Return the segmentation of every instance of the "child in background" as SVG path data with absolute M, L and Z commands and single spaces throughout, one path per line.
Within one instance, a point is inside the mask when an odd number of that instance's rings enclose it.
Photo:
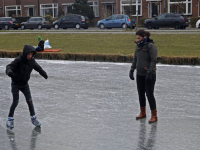
M 38 38 L 38 43 L 39 41 L 37 48 L 36 46 L 35 51 L 43 51 L 44 49 L 44 39 L 43 41 L 39 35 Z

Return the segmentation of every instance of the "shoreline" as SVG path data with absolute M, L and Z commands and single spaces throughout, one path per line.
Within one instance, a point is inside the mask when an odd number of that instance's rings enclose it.
M 133 55 L 126 55 L 108 54 L 80 54 L 66 53 L 62 53 L 41 52 L 37 53 L 35 57 L 36 59 L 53 60 L 64 60 L 83 61 L 102 62 L 112 62 L 127 63 L 131 63 L 133 59 Z M 176 57 L 160 56 L 162 57 L 158 57 L 157 63 L 165 64 L 182 65 L 200 65 L 200 57 Z M 23 52 L 14 52 L 0 51 L 0 58 L 14 58 L 20 55 Z

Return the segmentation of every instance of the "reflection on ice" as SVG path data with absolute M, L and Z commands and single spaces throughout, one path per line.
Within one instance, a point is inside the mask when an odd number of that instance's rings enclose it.
M 158 123 L 155 123 L 151 124 L 151 127 L 149 132 L 147 136 L 146 129 L 146 118 L 144 119 L 142 119 L 137 122 L 140 122 L 140 126 L 138 138 L 138 149 L 143 150 L 143 149 L 154 150 L 154 148 L 156 141 L 157 124 Z
M 31 142 L 30 140 L 30 145 L 29 149 L 31 150 L 35 150 L 36 146 L 36 143 L 37 137 L 41 132 L 41 128 L 35 127 L 32 131 L 32 133 L 30 138 Z M 15 135 L 14 131 L 10 130 L 7 130 L 7 134 L 11 147 L 12 150 L 19 150 L 17 147 L 17 141 L 19 141 L 15 139 Z

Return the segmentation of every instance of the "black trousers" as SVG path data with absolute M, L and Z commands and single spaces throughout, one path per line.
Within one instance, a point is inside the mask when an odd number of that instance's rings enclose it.
M 148 101 L 150 106 L 151 111 L 152 110 L 156 109 L 156 101 L 154 95 L 154 88 L 156 80 L 156 74 L 152 74 L 152 79 L 151 81 L 147 83 L 146 80 L 146 76 L 142 76 L 137 74 L 136 80 L 137 84 L 137 88 L 139 97 L 140 107 L 145 107 L 146 105 L 146 97 L 147 96 Z M 146 95 L 145 97 L 145 93 Z
M 13 82 L 11 84 L 11 89 L 12 87 L 11 91 L 13 96 L 13 101 L 11 105 L 10 110 L 8 117 L 13 117 L 14 115 L 15 108 L 16 108 L 19 102 L 19 91 L 21 91 L 24 95 L 26 99 L 27 104 L 28 104 L 30 115 L 33 116 L 35 115 L 34 106 L 32 100 L 30 89 L 28 83 L 27 84 L 22 86 L 18 85 Z

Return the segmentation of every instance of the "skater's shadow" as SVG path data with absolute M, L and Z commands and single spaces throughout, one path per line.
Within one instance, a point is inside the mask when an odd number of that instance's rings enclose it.
M 152 150 L 155 144 L 156 140 L 157 124 L 158 123 L 155 123 L 151 124 L 151 129 L 148 136 L 148 139 L 145 138 L 147 138 L 146 135 L 146 119 L 141 119 L 140 122 L 139 138 L 138 141 L 138 148 L 142 150 L 145 149 Z
M 34 150 L 36 147 L 36 143 L 37 137 L 41 132 L 41 128 L 35 127 L 32 131 L 30 145 L 29 149 L 32 150 Z M 14 150 L 19 150 L 17 148 L 17 144 L 15 138 L 15 133 L 11 130 L 7 130 L 7 135 L 10 142 L 11 148 Z

